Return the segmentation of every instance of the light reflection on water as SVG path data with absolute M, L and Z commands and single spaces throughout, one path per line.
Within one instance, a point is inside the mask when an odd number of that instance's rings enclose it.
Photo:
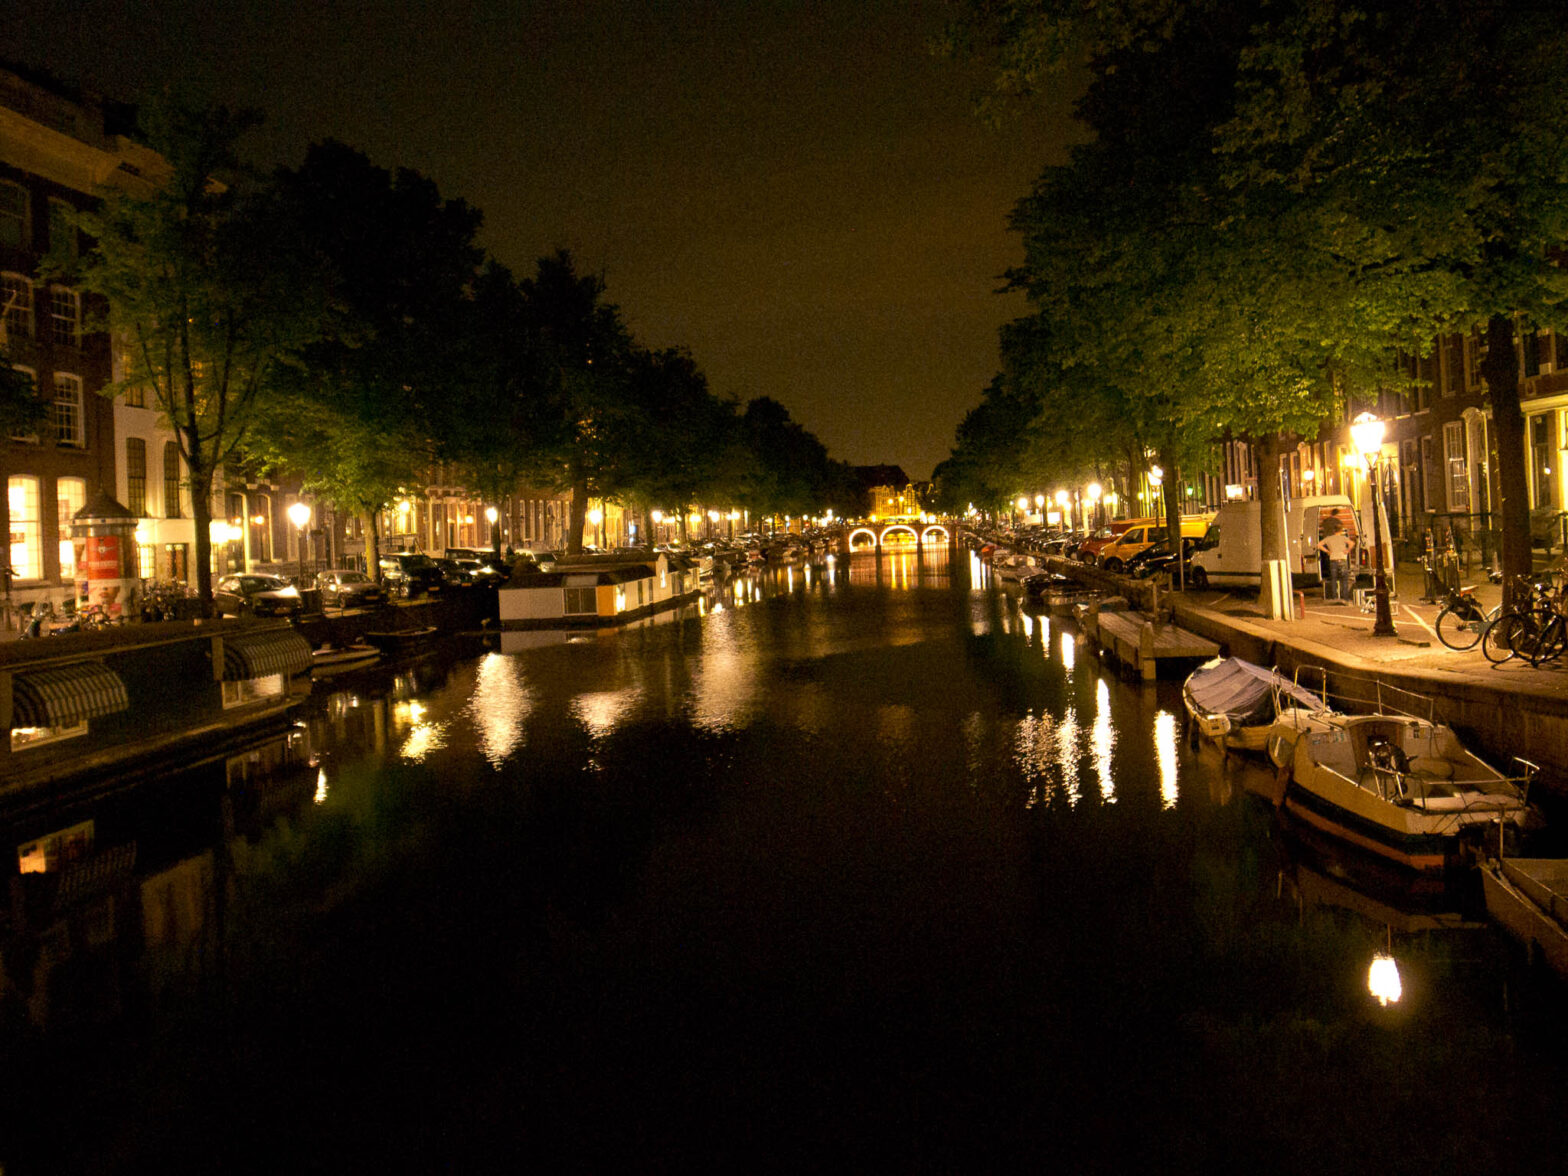
M 146 838 L 148 876 L 112 895 L 45 896 L 98 903 L 93 915 L 31 902 L 39 927 L 7 929 L 0 990 L 36 1019 L 75 1001 L 101 1011 L 124 999 L 125 974 L 84 966 L 112 937 L 116 959 L 158 949 L 148 969 L 242 968 L 246 953 L 212 950 L 244 936 L 259 907 L 318 912 L 364 883 L 353 870 L 394 877 L 397 906 L 355 905 L 355 943 L 394 928 L 360 970 L 309 975 L 312 952 L 287 950 L 255 980 L 286 1033 L 257 1032 L 264 1043 L 302 1040 L 309 1055 L 242 1049 L 252 1100 L 280 1092 L 262 1123 L 315 1104 L 374 1115 L 353 1059 L 387 1065 L 386 1087 L 411 1087 L 442 1064 L 462 1111 L 427 1121 L 473 1129 L 471 1107 L 496 1096 L 497 1068 L 451 1062 L 486 1038 L 524 1073 L 515 1112 L 566 1072 L 564 1115 L 591 1091 L 573 1139 L 610 1123 L 597 1095 L 633 1074 L 633 1093 L 654 1095 L 737 1040 L 735 1067 L 700 1072 L 698 1107 L 756 1071 L 758 1044 L 792 1090 L 810 1090 L 851 1068 L 834 1097 L 906 1067 L 941 1075 L 915 1102 L 940 1110 L 957 1072 L 982 1089 L 928 1136 L 961 1131 L 995 1099 L 1003 1124 L 1022 1122 L 1016 1091 L 1053 1105 L 1067 1089 L 1040 1076 L 1071 1072 L 1087 1108 L 1126 1099 L 1126 1059 L 1151 1060 L 1152 1041 L 1178 1041 L 1187 1088 L 1156 1143 L 1182 1139 L 1214 1090 L 1233 1103 L 1274 1080 L 1294 1100 L 1320 1069 L 1319 1098 L 1363 1099 L 1373 1080 L 1428 1065 L 1435 1084 L 1489 1075 L 1488 1132 L 1513 1146 L 1522 1124 L 1490 1120 L 1554 1085 L 1509 1076 L 1533 1047 L 1510 1023 L 1473 923 L 1369 897 L 1282 831 L 1246 788 L 1270 775 L 1185 745 L 1176 686 L 1122 682 L 1077 648 L 1071 622 L 1020 613 L 1015 601 L 891 569 L 879 579 L 767 572 L 718 591 L 724 610 L 399 672 L 310 701 L 309 766 L 286 788 L 233 783 L 212 791 L 199 821 L 121 815 L 97 821 L 103 852 Z M 396 856 L 407 798 L 450 791 L 467 784 L 412 868 Z M 1379 951 L 1399 957 L 1402 997 L 1382 1008 L 1368 991 L 1368 965 Z M 1379 1089 L 1408 1113 L 1429 1102 L 1428 1084 L 1398 1081 Z M 411 973 L 417 995 L 387 1016 L 382 993 Z M 920 1036 L 951 1021 L 957 992 L 974 1035 Z M 1141 1096 L 1163 1106 L 1172 1070 L 1154 1065 Z M 100 1086 L 162 1094 L 179 1076 Z M 643 1133 L 664 1108 L 616 1107 Z M 1046 992 L 1073 1015 L 1043 1019 L 1033 994 Z M 340 1019 L 362 1016 L 364 1039 L 331 1037 Z M 695 1009 L 699 1049 L 673 1029 Z M 267 949 L 272 925 L 260 921 L 250 951 Z M 128 1117 L 155 1124 L 154 1108 L 129 1103 Z M 312 1003 L 331 1011 L 294 1032 Z M 869 1018 L 895 1041 L 856 1031 Z M 1320 1100 L 1316 1120 L 1339 1122 Z

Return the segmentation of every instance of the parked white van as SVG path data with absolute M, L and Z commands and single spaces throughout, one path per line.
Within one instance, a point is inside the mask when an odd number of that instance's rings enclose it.
M 1227 502 L 1220 507 L 1191 561 L 1189 587 L 1201 589 L 1212 583 L 1218 586 L 1259 585 L 1262 570 L 1260 502 L 1254 500 Z M 1297 585 L 1315 585 L 1321 582 L 1320 560 L 1316 548 L 1331 517 L 1338 520 L 1350 538 L 1362 549 L 1362 556 L 1355 561 L 1358 569 L 1366 563 L 1366 543 L 1362 543 L 1358 513 L 1350 499 L 1342 494 L 1293 498 L 1285 508 L 1289 568 Z

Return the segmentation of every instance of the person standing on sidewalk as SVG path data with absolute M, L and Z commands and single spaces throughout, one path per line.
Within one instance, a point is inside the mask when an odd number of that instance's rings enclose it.
M 1338 519 L 1330 518 L 1326 524 L 1325 532 L 1316 549 L 1328 557 L 1328 576 L 1324 585 L 1324 599 L 1341 603 L 1352 600 L 1351 556 L 1355 546 Z

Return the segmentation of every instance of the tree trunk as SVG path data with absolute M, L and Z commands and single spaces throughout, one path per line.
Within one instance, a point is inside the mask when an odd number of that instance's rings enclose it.
M 374 510 L 366 510 L 359 513 L 364 536 L 367 573 L 376 583 L 381 583 L 382 579 L 379 563 L 380 554 L 378 520 L 378 512 Z
M 1504 576 L 1505 601 L 1513 603 L 1515 576 L 1529 578 L 1532 566 L 1525 428 L 1519 393 L 1518 363 L 1513 344 L 1514 330 L 1511 318 L 1495 314 L 1488 322 L 1486 332 L 1486 353 L 1479 368 L 1488 388 L 1498 457 L 1498 498 L 1495 506 L 1501 517 L 1501 563 Z
M 194 528 L 194 555 L 196 575 L 196 589 L 202 616 L 211 616 L 213 599 L 211 522 L 212 518 L 212 472 L 192 468 L 187 461 Z
M 575 477 L 572 484 L 567 554 L 574 555 L 581 555 L 583 550 L 583 538 L 587 515 L 588 489 L 586 478 Z
M 1182 566 L 1181 503 L 1180 487 L 1181 473 L 1176 462 L 1173 439 L 1167 438 L 1160 450 L 1161 463 L 1164 473 L 1162 484 L 1167 533 L 1170 549 L 1176 556 L 1173 584 L 1178 590 L 1184 588 L 1184 578 Z
M 1269 560 L 1289 560 L 1289 543 L 1284 527 L 1283 508 L 1279 477 L 1279 456 L 1283 445 L 1279 433 L 1271 433 L 1253 441 L 1254 465 L 1257 472 L 1258 496 L 1261 532 L 1260 541 L 1260 577 L 1259 602 L 1266 610 L 1270 605 L 1269 581 L 1266 572 Z

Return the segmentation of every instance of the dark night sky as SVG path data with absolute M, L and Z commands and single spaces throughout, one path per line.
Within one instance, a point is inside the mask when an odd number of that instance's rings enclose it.
M 204 78 L 215 98 L 264 109 L 269 122 L 256 147 L 267 162 L 298 162 L 309 140 L 337 136 L 381 164 L 413 166 L 485 211 L 484 245 L 520 274 L 557 244 L 574 249 L 582 269 L 601 271 L 641 343 L 689 346 L 720 395 L 776 397 L 839 458 L 859 464 L 894 462 L 919 479 L 949 452 L 955 426 L 996 369 L 996 326 L 1022 312 L 1022 301 L 993 294 L 1000 272 L 1019 256 L 1004 217 L 1068 133 L 1065 116 L 1041 111 L 998 132 L 979 124 L 968 111 L 977 77 L 923 49 L 944 18 L 940 0 L 847 0 L 837 3 L 558 2 L 326 3 L 303 0 L 33 0 L 0 25 L 0 54 L 128 100 L 180 74 Z

